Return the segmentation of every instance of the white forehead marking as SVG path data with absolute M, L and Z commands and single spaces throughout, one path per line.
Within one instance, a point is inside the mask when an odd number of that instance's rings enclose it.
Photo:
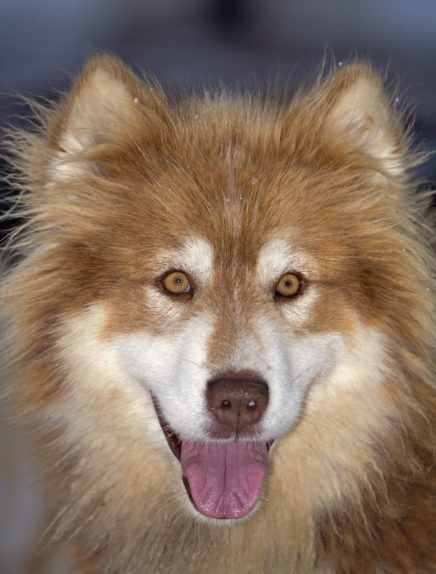
M 315 266 L 313 259 L 304 253 L 292 250 L 291 246 L 286 240 L 279 238 L 275 238 L 266 243 L 260 250 L 258 259 L 257 270 L 260 281 L 265 285 L 267 285 L 287 271 L 299 271 L 306 274 L 313 273 Z
M 165 266 L 162 270 L 163 271 L 169 267 L 179 268 L 184 271 L 188 272 L 195 277 L 200 284 L 204 284 L 211 276 L 213 268 L 213 250 L 211 246 L 207 241 L 200 237 L 189 237 L 180 248 L 172 252 L 168 251 L 156 254 L 161 264 Z

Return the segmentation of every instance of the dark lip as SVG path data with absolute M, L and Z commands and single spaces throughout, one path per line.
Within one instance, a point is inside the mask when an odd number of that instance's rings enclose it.
M 178 435 L 170 426 L 166 420 L 163 415 L 159 404 L 155 396 L 152 394 L 152 399 L 153 403 L 161 428 L 169 446 L 174 455 L 180 463 L 181 457 L 182 441 Z M 269 439 L 271 440 L 266 441 L 265 440 L 268 452 L 274 443 L 274 439 Z
M 152 394 L 152 399 L 153 403 L 161 428 L 169 446 L 171 450 L 177 459 L 181 462 L 181 452 L 182 442 L 178 435 L 172 429 L 168 423 L 163 416 L 161 410 L 160 406 L 156 398 Z

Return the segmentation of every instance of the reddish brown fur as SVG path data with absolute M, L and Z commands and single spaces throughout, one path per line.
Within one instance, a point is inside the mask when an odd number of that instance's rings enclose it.
M 76 550 L 80 572 L 298 572 L 433 572 L 436 568 L 435 384 L 434 257 L 430 244 L 433 232 L 427 210 L 427 200 L 416 193 L 409 172 L 416 159 L 408 150 L 408 139 L 382 93 L 380 81 L 368 67 L 356 63 L 332 74 L 288 105 L 241 95 L 193 96 L 174 103 L 155 85 L 139 83 L 120 63 L 106 57 L 90 62 L 69 96 L 51 111 L 44 110 L 39 134 L 20 134 L 12 143 L 21 194 L 17 200 L 18 211 L 26 221 L 11 244 L 24 257 L 2 283 L 2 305 L 8 319 L 7 374 L 13 388 L 11 406 L 24 419 L 29 418 L 42 465 L 49 469 L 48 483 L 56 490 L 51 509 L 53 516 L 63 508 L 63 500 L 71 496 L 78 506 L 69 508 L 53 543 L 67 541 Z M 131 464 L 123 484 L 113 483 L 113 492 L 96 487 L 79 471 L 87 455 L 78 448 L 68 451 L 44 418 L 44 410 L 62 402 L 67 393 L 65 366 L 58 361 L 57 339 L 64 320 L 81 314 L 92 303 L 103 302 L 108 317 L 101 338 L 137 329 L 158 333 L 162 322 L 131 302 L 141 300 L 142 286 L 153 280 L 153 251 L 177 244 L 187 225 L 200 236 L 213 237 L 219 276 L 234 285 L 242 283 L 240 305 L 230 302 L 219 283 L 211 286 L 203 304 L 216 306 L 230 337 L 214 342 L 216 364 L 232 345 L 231 324 L 251 320 L 240 308 L 262 306 L 262 293 L 250 285 L 250 270 L 270 228 L 288 233 L 289 221 L 305 232 L 296 236 L 297 245 L 320 263 L 313 279 L 322 293 L 310 321 L 301 331 L 351 333 L 358 318 L 387 338 L 389 363 L 383 391 L 374 400 L 384 402 L 390 417 L 380 434 L 363 438 L 373 457 L 365 476 L 349 474 L 339 501 L 309 508 L 297 502 L 283 508 L 282 501 L 303 490 L 279 476 L 287 451 L 278 444 L 262 507 L 248 522 L 224 529 L 196 523 L 189 517 L 146 517 L 153 525 L 143 532 L 134 501 L 147 495 L 148 488 Z M 347 140 L 335 111 L 342 99 L 361 80 L 371 86 L 377 106 L 370 104 L 357 133 Z M 124 86 L 107 121 L 100 99 L 91 100 L 94 80 Z M 224 197 L 228 197 L 239 219 L 222 218 Z M 390 145 L 396 168 L 378 153 Z M 122 511 L 110 501 L 126 496 Z M 79 494 L 91 491 L 89 508 Z M 279 515 L 292 512 L 292 527 Z M 82 140 L 79 150 L 68 133 Z M 382 140 L 372 125 L 383 126 Z M 305 477 L 293 476 L 295 484 L 305 483 Z M 310 435 L 310 444 L 317 445 L 317 436 Z M 117 396 L 110 403 L 116 413 Z

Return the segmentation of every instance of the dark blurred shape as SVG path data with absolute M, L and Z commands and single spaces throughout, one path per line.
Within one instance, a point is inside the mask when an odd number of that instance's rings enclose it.
M 243 0 L 214 0 L 214 9 L 213 11 L 216 22 L 221 26 L 234 28 L 247 20 L 248 12 L 246 2 Z

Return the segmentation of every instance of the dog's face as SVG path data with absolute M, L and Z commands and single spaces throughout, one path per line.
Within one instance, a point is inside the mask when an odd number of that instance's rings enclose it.
M 57 350 L 67 382 L 69 406 L 50 415 L 69 421 L 70 432 L 89 449 L 107 449 L 107 442 L 134 445 L 139 452 L 145 435 L 157 461 L 164 460 L 175 482 L 184 479 L 195 513 L 211 518 L 243 518 L 256 506 L 270 459 L 279 443 L 295 433 L 304 420 L 312 420 L 312 437 L 317 421 L 329 416 L 333 420 L 344 406 L 337 397 L 359 395 L 363 405 L 381 379 L 384 366 L 383 323 L 378 317 L 395 315 L 399 300 L 386 296 L 399 280 L 393 262 L 398 256 L 396 243 L 381 232 L 394 228 L 392 211 L 385 205 L 382 192 L 390 175 L 400 173 L 395 153 L 398 146 L 378 85 L 366 68 L 345 70 L 327 84 L 317 97 L 309 96 L 288 110 L 261 110 L 250 101 L 200 100 L 172 109 L 161 94 L 153 95 L 116 64 L 104 62 L 89 67 L 62 113 L 52 125 L 48 189 L 59 191 L 58 207 L 52 240 L 44 252 L 54 270 L 61 269 L 66 292 L 54 294 L 63 319 Z M 90 419 L 99 420 L 96 442 L 90 445 L 81 429 L 93 424 Z M 374 409 L 367 409 L 355 424 L 371 426 Z M 329 428 L 319 424 L 319 434 Z
M 314 327 L 314 316 L 322 290 L 316 284 L 315 264 L 309 257 L 297 252 L 282 238 L 270 239 L 257 251 L 241 250 L 238 238 L 233 236 L 230 244 L 214 242 L 196 235 L 186 239 L 178 250 L 155 252 L 153 259 L 156 268 L 144 288 L 144 296 L 136 309 L 156 327 L 130 330 L 113 338 L 113 345 L 127 376 L 152 395 L 162 428 L 188 479 L 193 498 L 199 511 L 208 516 L 220 518 L 238 518 L 248 513 L 257 501 L 263 476 L 266 472 L 269 446 L 297 422 L 306 390 L 317 378 L 330 372 L 343 348 L 343 336 L 332 325 L 318 332 Z M 226 465 L 228 476 L 222 478 Z

